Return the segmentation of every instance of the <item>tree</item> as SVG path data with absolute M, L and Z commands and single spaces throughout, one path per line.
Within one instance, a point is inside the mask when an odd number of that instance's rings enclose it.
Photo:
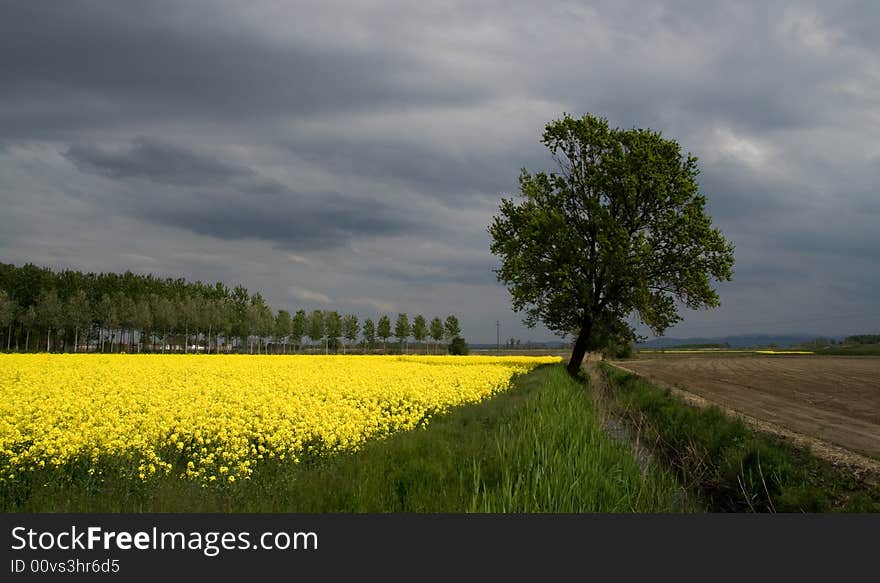
M 18 309 L 17 303 L 9 296 L 5 290 L 0 290 L 0 330 L 6 330 L 6 349 L 8 352 L 11 348 L 11 343 L 12 325 L 15 320 Z
M 26 331 L 25 346 L 25 351 L 29 351 L 29 338 L 31 329 L 37 321 L 38 318 L 37 313 L 33 305 L 31 305 L 26 310 L 20 311 L 18 317 L 19 321 Z
M 359 331 L 359 324 L 358 317 L 353 314 L 349 314 L 344 316 L 342 321 L 343 335 L 345 339 L 352 343 L 356 342 Z M 345 346 L 343 343 L 343 353 L 345 353 Z
M 234 302 L 230 296 L 220 302 L 221 316 L 221 321 L 220 330 L 222 330 L 225 348 L 224 352 L 228 352 L 232 350 L 232 345 L 236 332 L 237 310 Z
M 250 315 L 250 296 L 247 289 L 240 285 L 234 288 L 231 297 L 230 313 L 233 318 L 233 330 L 232 334 L 240 339 L 240 343 L 246 343 L 252 331 L 252 325 Z
M 324 315 L 321 310 L 314 310 L 308 319 L 307 334 L 313 344 L 323 339 L 325 331 Z
M 412 336 L 416 342 L 424 342 L 427 335 L 427 325 L 425 317 L 420 314 L 414 318 L 412 328 Z M 427 352 L 427 343 L 426 345 L 426 354 Z
M 377 332 L 377 336 L 383 340 L 383 352 L 387 350 L 387 340 L 391 335 L 391 325 L 389 317 L 383 314 L 378 321 Z
M 400 344 L 401 352 L 405 352 L 405 343 L 411 333 L 411 328 L 407 313 L 400 313 L 396 319 L 395 328 L 395 332 L 394 334 Z
M 442 320 L 438 317 L 434 317 L 431 322 L 429 328 L 429 334 L 432 340 L 434 340 L 435 344 L 439 344 L 442 340 L 445 332 L 444 326 Z
M 274 317 L 269 307 L 260 293 L 255 293 L 251 299 L 251 304 L 249 310 L 249 321 L 251 325 L 251 332 L 257 335 L 257 353 L 259 354 L 261 349 L 261 345 L 265 344 L 264 338 L 272 335 L 274 331 Z
M 174 328 L 176 335 L 180 337 L 179 341 L 184 353 L 188 353 L 190 345 L 190 333 L 194 328 L 194 321 L 197 310 L 194 299 L 184 292 L 175 299 L 175 323 Z M 175 339 L 176 343 L 179 340 Z
M 79 346 L 79 331 L 89 326 L 92 320 L 91 310 L 85 291 L 80 289 L 70 296 L 65 304 L 64 311 L 67 325 L 74 330 L 74 352 L 78 352 Z
M 444 332 L 447 339 L 451 342 L 455 338 L 460 337 L 461 333 L 459 322 L 456 316 L 450 314 L 446 319 L 444 325 Z
M 335 310 L 325 314 L 325 319 L 326 335 L 328 339 L 328 347 L 332 346 L 335 350 L 339 343 L 339 339 L 342 335 L 342 322 L 340 314 Z
M 62 311 L 62 305 L 55 290 L 43 290 L 39 295 L 36 306 L 37 324 L 46 329 L 46 351 L 49 352 L 51 348 L 51 333 L 53 329 L 57 329 L 61 326 Z
M 448 353 L 451 355 L 468 355 L 469 351 L 468 346 L 465 340 L 459 336 L 453 338 L 448 347 Z
M 150 308 L 153 320 L 153 329 L 161 333 L 161 339 L 162 345 L 161 352 L 164 353 L 166 349 L 168 331 L 173 328 L 175 323 L 174 304 L 168 297 L 160 297 L 153 295 L 150 302 Z
M 152 324 L 152 316 L 150 308 L 150 302 L 145 298 L 139 298 L 135 304 L 135 320 L 137 328 L 139 332 L 137 351 L 141 352 L 141 347 L 147 337 Z
M 275 319 L 274 334 L 275 341 L 282 344 L 283 348 L 283 353 L 287 353 L 287 342 L 292 324 L 292 320 L 289 311 L 283 309 L 279 309 Z
M 603 348 L 608 342 L 633 341 L 636 331 L 627 319 L 633 315 L 658 335 L 679 320 L 676 301 L 692 309 L 719 306 L 719 299 L 709 280 L 730 280 L 733 261 L 733 246 L 727 242 L 704 211 L 706 199 L 698 190 L 696 157 L 681 154 L 679 144 L 647 129 L 610 129 L 607 120 L 588 115 L 576 120 L 568 115 L 547 125 L 542 139 L 558 166 L 559 172 L 531 174 L 523 168 L 519 177 L 521 200 L 504 199 L 488 230 L 491 237 L 491 251 L 502 259 L 496 277 L 508 287 L 515 310 L 525 312 L 528 327 L 540 322 L 556 332 L 576 337 L 567 370 L 572 377 L 578 374 L 585 352 Z
M 117 307 L 117 312 L 119 315 L 119 324 L 122 330 L 120 337 L 120 350 L 122 350 L 122 346 L 125 341 L 125 330 L 132 331 L 136 326 L 136 306 L 134 300 L 120 292 L 114 295 L 114 301 Z
M 368 318 L 364 321 L 362 333 L 365 345 L 365 349 L 372 349 L 375 343 L 376 337 L 376 330 L 374 322 L 371 318 Z
M 292 321 L 291 328 L 290 338 L 295 345 L 297 350 L 299 351 L 302 338 L 306 333 L 307 317 L 305 310 L 301 309 L 295 313 Z
M 104 331 L 116 330 L 116 326 L 119 322 L 119 312 L 116 308 L 116 305 L 108 293 L 101 296 L 101 300 L 98 304 L 96 317 L 100 326 L 100 334 L 101 352 L 104 352 Z M 113 338 L 111 335 L 110 340 L 110 352 L 113 352 Z

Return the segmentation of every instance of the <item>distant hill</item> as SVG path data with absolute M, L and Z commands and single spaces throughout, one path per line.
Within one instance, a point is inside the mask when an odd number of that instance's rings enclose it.
M 749 334 L 719 337 L 702 337 L 680 338 L 663 337 L 637 344 L 637 348 L 668 348 L 685 345 L 702 345 L 713 344 L 717 345 L 726 344 L 733 348 L 740 348 L 763 347 L 773 344 L 780 347 L 792 347 L 815 339 L 822 335 L 816 334 Z

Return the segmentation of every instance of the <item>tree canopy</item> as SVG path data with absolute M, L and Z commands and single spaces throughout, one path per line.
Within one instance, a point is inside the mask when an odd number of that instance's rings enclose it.
M 242 284 L 231 288 L 220 282 L 209 284 L 130 273 L 84 273 L 66 269 L 58 272 L 31 264 L 17 266 L 0 262 L 0 350 L 13 351 L 94 352 L 184 352 L 227 353 L 232 352 L 287 353 L 289 343 L 297 353 L 303 350 L 303 338 L 311 341 L 310 351 L 336 352 L 340 347 L 343 353 L 356 343 L 361 329 L 358 315 L 331 310 L 273 309 L 260 292 L 250 293 Z M 375 319 L 367 318 L 363 325 L 364 352 L 373 349 L 377 334 Z M 417 316 L 411 331 L 419 342 L 423 339 L 424 316 Z M 380 318 L 384 340 L 391 336 L 391 322 L 386 314 Z M 409 336 L 410 330 L 405 326 L 397 330 L 402 341 Z
M 706 197 L 699 192 L 697 159 L 691 155 L 683 156 L 678 143 L 648 129 L 612 129 L 604 118 L 587 115 L 579 119 L 566 115 L 547 124 L 542 139 L 557 165 L 557 172 L 520 172 L 520 200 L 504 198 L 488 229 L 492 239 L 490 249 L 502 261 L 496 277 L 509 288 L 514 309 L 526 313 L 525 324 L 532 326 L 541 321 L 551 330 L 576 337 L 568 372 L 577 376 L 586 351 L 601 349 L 609 343 L 635 340 L 635 330 L 629 319 L 633 315 L 658 335 L 680 320 L 679 303 L 693 309 L 719 306 L 720 300 L 710 281 L 731 280 L 734 248 L 713 225 L 705 211 Z
M 391 329 L 390 317 L 383 315 L 379 319 L 376 332 L 377 336 L 383 340 L 383 348 L 385 348 L 385 344 L 387 344 L 387 339 L 392 336 Z
M 461 330 L 459 322 L 455 315 L 449 315 L 445 321 L 444 326 L 444 334 L 448 337 L 450 341 L 460 336 L 461 334 Z

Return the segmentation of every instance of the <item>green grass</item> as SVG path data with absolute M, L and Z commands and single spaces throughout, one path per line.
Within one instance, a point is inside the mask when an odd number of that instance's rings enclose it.
M 161 512 L 668 512 L 685 509 L 681 491 L 671 473 L 653 467 L 643 474 L 629 446 L 614 441 L 600 429 L 586 387 L 570 379 L 561 365 L 547 365 L 517 379 L 512 390 L 479 404 L 463 407 L 433 420 L 427 428 L 406 432 L 371 444 L 358 453 L 314 460 L 300 465 L 278 462 L 262 464 L 250 480 L 210 489 L 168 476 L 145 483 L 134 480 L 92 481 L 48 474 L 31 476 L 30 484 L 0 491 L 2 511 Z
M 711 511 L 844 512 L 880 512 L 880 488 L 859 482 L 849 471 L 837 468 L 782 440 L 750 429 L 742 421 L 728 417 L 717 407 L 702 409 L 688 405 L 667 390 L 658 388 L 637 375 L 627 373 L 603 363 L 603 371 L 611 388 L 613 406 L 633 424 L 640 427 L 658 455 L 677 470 L 679 477 L 695 491 Z
M 818 355 L 851 356 L 880 356 L 880 344 L 855 344 L 853 345 L 836 345 L 824 348 L 816 349 L 815 352 Z

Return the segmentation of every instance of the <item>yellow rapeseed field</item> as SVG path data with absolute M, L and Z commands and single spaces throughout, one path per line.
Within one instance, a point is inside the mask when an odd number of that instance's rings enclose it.
M 350 356 L 92 355 L 0 355 L 0 482 L 20 480 L 31 472 L 47 470 L 72 473 L 103 474 L 110 467 L 134 479 L 147 480 L 154 476 L 175 474 L 207 484 L 247 479 L 262 459 L 298 461 L 307 456 L 354 450 L 368 440 L 427 423 L 430 417 L 458 405 L 475 402 L 508 388 L 512 377 L 543 363 L 559 361 L 556 357 Z

